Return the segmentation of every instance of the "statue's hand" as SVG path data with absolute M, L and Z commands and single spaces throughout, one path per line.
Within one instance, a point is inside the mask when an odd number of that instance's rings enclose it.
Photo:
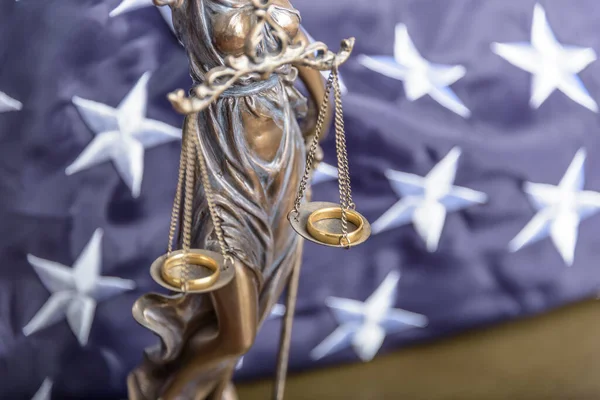
M 193 100 L 192 98 L 186 96 L 184 90 L 180 89 L 174 92 L 168 94 L 168 99 L 172 104 L 176 111 L 180 113 L 185 115 L 190 114 L 196 111 L 194 107 Z

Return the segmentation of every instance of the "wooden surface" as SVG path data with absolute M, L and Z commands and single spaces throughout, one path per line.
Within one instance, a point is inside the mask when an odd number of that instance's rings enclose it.
M 286 400 L 308 400 L 337 399 L 362 400 L 600 400 L 600 300 L 591 300 L 557 310 L 544 316 L 502 325 L 488 330 L 472 332 L 439 342 L 405 349 L 397 353 L 379 357 L 370 363 L 324 369 L 291 376 L 287 382 Z M 270 400 L 271 381 L 240 385 L 238 391 L 241 400 Z

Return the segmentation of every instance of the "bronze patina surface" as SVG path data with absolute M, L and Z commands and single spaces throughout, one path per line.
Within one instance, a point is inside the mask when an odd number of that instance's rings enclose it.
M 182 146 L 182 161 L 179 181 L 185 183 L 186 191 L 178 191 L 174 213 L 184 225 L 178 237 L 184 251 L 207 250 L 233 260 L 230 266 L 235 275 L 229 284 L 206 293 L 190 293 L 183 284 L 180 293 L 170 296 L 147 294 L 135 303 L 133 313 L 139 323 L 160 337 L 159 346 L 146 350 L 143 362 L 128 377 L 129 399 L 134 400 L 236 399 L 231 379 L 237 360 L 252 346 L 258 328 L 292 276 L 297 284 L 303 241 L 288 224 L 287 215 L 293 207 L 305 166 L 307 146 L 311 144 L 317 122 L 316 113 L 324 99 L 325 87 L 320 71 L 335 68 L 347 59 L 353 47 L 353 39 L 344 40 L 338 54 L 331 53 L 323 43 L 309 43 L 300 26 L 300 15 L 288 0 L 155 0 L 155 4 L 171 7 L 176 34 L 187 51 L 194 86 L 188 98 L 182 89 L 168 95 L 176 110 L 187 115 Z M 289 341 L 284 340 L 280 354 L 276 398 L 282 398 Z M 294 86 L 297 76 L 303 81 L 313 102 L 308 102 Z M 283 338 L 289 338 L 293 314 L 287 313 L 283 327 Z M 288 310 L 293 310 L 295 288 L 293 283 L 289 289 Z M 329 125 L 329 112 L 323 124 Z

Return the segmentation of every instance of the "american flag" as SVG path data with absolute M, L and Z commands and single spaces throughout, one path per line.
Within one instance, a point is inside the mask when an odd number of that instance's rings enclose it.
M 557 306 L 595 295 L 600 282 L 600 269 L 596 263 L 600 250 L 600 131 L 598 108 L 600 97 L 600 37 L 597 33 L 600 11 L 598 0 L 446 0 L 338 0 L 334 2 L 296 0 L 306 31 L 336 50 L 341 38 L 356 36 L 354 55 L 342 70 L 345 86 L 344 105 L 354 200 L 373 225 L 373 236 L 367 243 L 348 252 L 306 244 L 289 368 L 295 370 L 353 362 L 367 362 L 377 355 L 418 342 L 434 340 L 456 332 L 541 313 Z M 144 349 L 158 340 L 133 320 L 130 307 L 138 296 L 158 289 L 147 272 L 151 262 L 164 252 L 177 172 L 181 120 L 165 98 L 169 91 L 190 86 L 185 53 L 170 31 L 168 10 L 154 8 L 149 0 L 41 1 L 36 0 L 0 1 L 0 399 L 125 398 L 125 375 L 139 363 Z M 264 377 L 273 374 L 282 309 L 279 305 L 262 327 L 254 346 L 238 366 L 237 379 Z M 335 202 L 337 192 L 334 145 L 330 136 L 324 145 L 326 157 L 314 181 L 314 199 Z

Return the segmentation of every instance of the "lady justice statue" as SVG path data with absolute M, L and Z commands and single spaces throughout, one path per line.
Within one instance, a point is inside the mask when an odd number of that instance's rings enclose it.
M 138 299 L 133 310 L 135 319 L 160 337 L 160 346 L 146 350 L 143 362 L 128 377 L 129 399 L 134 400 L 166 400 L 237 399 L 231 380 L 238 358 L 248 351 L 262 322 L 289 282 L 287 314 L 284 322 L 275 397 L 282 398 L 290 333 L 303 241 L 288 221 L 288 213 L 294 209 L 296 216 L 289 219 L 299 223 L 302 196 L 308 191 L 309 172 L 319 160 L 318 136 L 329 121 L 329 91 L 333 88 L 340 106 L 337 67 L 348 59 L 354 39 L 343 40 L 340 52 L 334 55 L 323 43 L 309 43 L 300 26 L 300 15 L 287 0 L 154 0 L 156 5 L 171 7 L 176 34 L 187 51 L 194 85 L 188 98 L 181 89 L 168 96 L 176 110 L 186 115 L 178 189 L 176 194 L 168 253 L 153 264 L 152 273 L 157 282 L 177 293 L 172 296 L 149 294 Z M 332 236 L 321 226 L 322 241 L 336 247 L 349 247 L 357 241 L 358 225 L 366 233 L 368 223 L 353 211 L 347 174 L 348 160 L 343 156 L 339 163 L 341 204 L 325 213 L 323 217 L 341 220 L 342 233 Z M 297 76 L 302 80 L 310 96 L 313 108 L 294 86 Z M 332 70 L 326 86 L 318 70 Z M 335 145 L 345 154 L 344 132 Z M 338 117 L 336 127 L 343 130 L 343 119 Z M 174 252 L 173 242 L 183 248 Z

